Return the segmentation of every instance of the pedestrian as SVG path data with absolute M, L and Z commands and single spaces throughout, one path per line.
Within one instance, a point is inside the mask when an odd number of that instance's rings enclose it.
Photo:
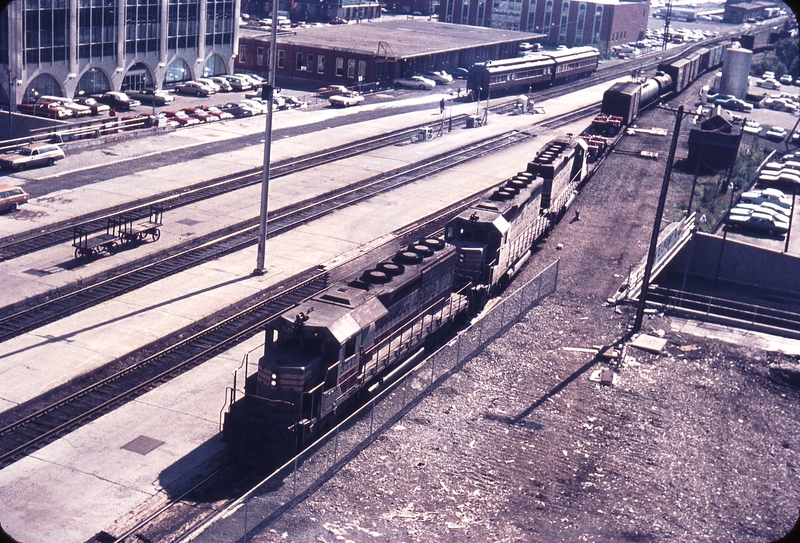
M 445 107 L 445 101 L 443 97 L 440 101 L 440 113 L 444 113 Z

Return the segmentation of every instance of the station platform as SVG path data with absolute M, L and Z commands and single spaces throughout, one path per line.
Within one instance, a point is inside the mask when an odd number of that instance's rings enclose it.
M 489 115 L 487 124 L 477 129 L 458 129 L 432 140 L 383 149 L 350 160 L 274 180 L 270 187 L 271 211 L 304 198 L 510 130 L 530 130 L 538 135 L 532 140 L 316 220 L 267 242 L 267 274 L 252 275 L 256 260 L 256 247 L 197 267 L 0 344 L 0 412 L 13 407 L 309 267 L 333 262 L 345 255 L 362 253 L 371 242 L 466 196 L 492 186 L 524 169 L 537 150 L 555 136 L 581 132 L 586 120 L 554 130 L 536 129 L 535 124 L 552 116 L 598 102 L 610 82 L 541 103 L 545 115 Z M 193 472 L 225 455 L 219 433 L 226 388 L 247 352 L 259 349 L 262 338 L 257 336 L 0 471 L 0 518 L 7 533 L 22 541 L 84 542 L 103 529 L 113 534 L 134 517 L 167 501 Z M 0 225 L 0 237 L 94 210 L 100 201 L 105 207 L 262 164 L 264 149 L 258 146 L 183 164 L 164 164 L 145 173 L 124 175 L 125 157 L 158 156 L 165 150 L 264 129 L 264 118 L 256 119 L 198 127 L 155 138 L 123 142 L 66 159 L 46 175 L 56 175 L 106 159 L 120 163 L 120 177 L 65 192 L 49 194 L 28 204 L 31 213 L 23 225 Z M 72 266 L 72 247 L 59 246 L 1 264 L 8 287 L 0 293 L 1 306 L 69 284 L 185 240 L 258 215 L 261 187 L 255 186 L 165 214 L 161 240 L 80 266 Z M 388 104 L 365 106 L 388 109 L 384 119 L 352 124 L 274 142 L 272 155 L 275 160 L 305 154 L 404 126 L 440 121 L 439 95 L 432 94 L 419 101 L 420 111 L 390 116 Z M 334 115 L 350 115 L 357 122 L 360 109 L 303 111 L 286 122 L 319 121 Z M 475 103 L 454 105 L 453 114 L 475 112 Z M 18 174 L 30 183 L 45 171 Z M 146 451 L 130 444 L 144 442 L 158 445 Z

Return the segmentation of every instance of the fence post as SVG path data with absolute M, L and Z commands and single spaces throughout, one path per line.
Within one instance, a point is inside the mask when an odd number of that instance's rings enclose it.
M 338 461 L 338 445 L 339 427 L 337 426 L 335 435 L 334 452 L 333 468 L 335 469 L 336 466 Z
M 297 456 L 296 456 L 294 461 L 293 478 L 293 487 L 292 502 L 294 502 L 296 498 L 297 472 Z

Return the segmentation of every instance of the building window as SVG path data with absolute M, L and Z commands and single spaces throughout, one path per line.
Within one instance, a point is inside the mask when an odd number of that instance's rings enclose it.
M 260 66 L 263 66 L 264 56 L 264 48 L 262 47 L 257 47 L 256 50 L 256 64 Z
M 205 41 L 208 46 L 228 44 L 232 43 L 233 33 L 233 24 L 234 0 L 207 0 L 206 17 L 206 32 Z
M 312 54 L 308 54 L 306 60 L 306 71 L 313 73 L 315 65 L 314 64 L 314 55 Z
M 560 44 L 566 43 L 568 19 L 570 4 L 568 0 L 566 0 L 562 3 L 561 14 L 561 20 L 559 30 L 559 35 L 558 40 Z
M 348 64 L 347 77 L 350 78 L 355 78 L 356 63 L 355 59 L 348 59 Z
M 281 68 L 281 69 L 285 67 L 285 60 L 286 54 L 285 50 L 278 50 L 277 68 Z
M 116 55 L 116 48 L 117 10 L 116 5 L 104 5 L 81 0 L 78 9 L 78 52 L 79 58 L 99 58 L 112 56 Z M 145 7 L 144 22 L 144 31 L 146 32 L 147 19 L 150 11 Z M 147 45 L 145 40 L 142 45 L 145 50 Z M 126 20 L 127 12 L 131 10 L 126 7 Z
M 446 22 L 451 23 L 453 18 L 454 2 L 454 0 L 447 0 L 446 15 Z
M 360 60 L 358 63 L 358 78 L 359 82 L 363 81 L 365 79 L 366 75 L 366 68 L 367 64 L 365 60 Z
M 238 57 L 239 61 L 243 64 L 247 64 L 247 48 L 245 44 L 240 43 L 239 46 Z
M 336 65 L 335 74 L 338 77 L 342 77 L 344 72 L 344 59 L 341 57 L 336 57 L 336 62 L 335 60 Z
M 303 53 L 296 53 L 296 64 L 295 68 L 297 71 L 301 71 L 304 69 L 303 58 Z
M 325 72 L 325 56 L 323 55 L 318 55 L 317 60 L 317 73 L 320 74 L 324 74 Z
M 29 64 L 36 64 L 66 61 L 68 48 L 67 44 L 70 19 L 66 1 L 37 0 L 26 0 L 23 16 L 24 32 L 24 63 Z
M 543 23 L 542 31 L 547 34 L 549 39 L 550 35 L 551 27 L 550 29 L 552 17 L 553 0 L 547 0 L 545 6 L 544 22 Z
M 578 10 L 578 15 L 576 29 L 575 44 L 578 45 L 582 44 L 584 31 L 585 19 L 587 7 L 585 2 L 580 2 Z
M 595 21 L 593 30 L 592 35 L 592 45 L 599 45 L 599 39 L 602 23 L 603 10 L 603 6 L 597 4 L 595 12 Z
M 536 8 L 537 7 L 536 0 L 529 0 L 527 25 L 526 30 L 529 32 L 533 32 L 535 28 L 535 24 Z
M 468 17 L 470 5 L 469 2 L 464 2 L 464 3 L 462 7 L 462 17 L 461 24 L 465 24 L 464 25 L 468 24 Z
M 198 25 L 199 13 L 198 0 L 169 0 L 168 9 L 168 35 L 167 42 L 169 50 L 196 48 L 198 40 Z

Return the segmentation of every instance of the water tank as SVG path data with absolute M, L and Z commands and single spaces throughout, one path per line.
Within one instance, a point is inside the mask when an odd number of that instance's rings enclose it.
M 744 99 L 747 93 L 748 87 L 748 75 L 750 71 L 753 53 L 750 50 L 739 47 L 737 42 L 733 46 L 725 50 L 724 55 L 721 81 L 719 91 L 722 94 L 733 95 L 740 99 Z

